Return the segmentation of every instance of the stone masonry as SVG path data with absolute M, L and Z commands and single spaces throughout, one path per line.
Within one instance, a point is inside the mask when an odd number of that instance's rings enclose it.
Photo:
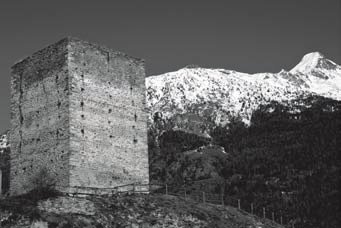
M 12 67 L 11 90 L 11 132 L 10 136 L 11 152 L 10 193 L 15 195 L 24 193 L 34 188 L 34 181 L 42 170 L 46 170 L 48 174 L 55 182 L 58 190 L 70 192 L 74 189 L 91 187 L 104 189 L 134 183 L 149 183 L 147 139 L 147 115 L 145 111 L 145 73 L 143 61 L 98 45 L 72 38 L 66 38 L 39 51 L 18 63 Z

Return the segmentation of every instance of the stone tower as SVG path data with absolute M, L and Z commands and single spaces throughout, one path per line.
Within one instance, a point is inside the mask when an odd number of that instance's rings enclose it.
M 145 111 L 145 70 L 143 61 L 98 45 L 72 38 L 66 38 L 37 52 L 16 64 L 12 67 L 11 84 L 11 132 L 10 136 L 11 152 L 10 191 L 12 195 L 22 194 L 34 188 L 35 179 L 42 173 L 52 179 L 59 190 L 69 192 L 90 187 L 105 189 L 132 183 L 148 183 L 149 177 L 147 142 L 147 115 Z

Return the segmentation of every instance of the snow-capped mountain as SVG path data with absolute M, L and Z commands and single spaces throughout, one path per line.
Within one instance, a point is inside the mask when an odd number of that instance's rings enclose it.
M 304 80 L 308 86 L 309 91 L 317 94 L 323 96 L 339 100 L 341 99 L 341 67 L 332 61 L 325 58 L 321 53 L 315 52 L 316 53 L 311 53 L 304 56 L 301 62 L 290 71 L 291 74 L 296 75 Z
M 273 100 L 282 103 L 290 103 L 291 100 L 313 94 L 322 96 L 338 100 L 341 100 L 341 67 L 332 61 L 327 59 L 321 53 L 315 52 L 304 56 L 299 64 L 289 71 L 282 70 L 278 73 L 265 73 L 249 74 L 223 69 L 210 69 L 198 67 L 187 67 L 177 71 L 149 77 L 146 79 L 147 95 L 147 105 L 151 115 L 157 112 L 161 112 L 165 118 L 181 113 L 193 113 L 211 118 L 217 124 L 223 124 L 229 121 L 230 117 L 235 116 L 240 116 L 245 123 L 249 123 L 253 111 L 257 109 L 261 104 L 266 104 Z

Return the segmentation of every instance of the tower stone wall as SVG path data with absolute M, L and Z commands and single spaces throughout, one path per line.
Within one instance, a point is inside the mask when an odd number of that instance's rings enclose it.
M 71 79 L 70 100 L 70 163 L 71 167 L 70 174 L 71 186 L 111 187 L 138 182 L 148 183 L 149 178 L 148 174 L 147 117 L 145 111 L 145 79 L 144 62 L 121 53 L 115 52 L 108 49 L 80 41 L 70 42 L 69 53 L 69 67 Z
M 34 180 L 42 170 L 47 170 L 48 174 L 56 182 L 57 188 L 65 190 L 74 187 L 80 188 L 85 187 L 108 188 L 134 183 L 148 183 L 147 117 L 145 111 L 145 74 L 143 61 L 98 45 L 72 38 L 66 38 L 38 52 L 18 63 L 12 67 L 11 90 L 11 121 L 12 127 L 10 136 L 11 152 L 10 192 L 14 195 L 24 193 L 34 188 Z
M 11 80 L 11 131 L 10 135 L 11 151 L 10 192 L 13 194 L 20 194 L 32 189 L 34 184 L 35 179 L 41 170 L 48 169 L 49 175 L 56 181 L 58 185 L 68 185 L 69 179 L 69 102 L 69 82 L 67 40 L 63 40 L 38 52 L 18 63 L 12 67 Z

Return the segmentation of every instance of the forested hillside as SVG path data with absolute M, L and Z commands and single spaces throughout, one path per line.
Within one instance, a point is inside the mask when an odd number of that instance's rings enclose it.
M 296 99 L 289 107 L 275 102 L 262 106 L 253 113 L 250 126 L 246 126 L 240 119 L 234 118 L 226 127 L 217 127 L 210 129 L 210 141 L 206 138 L 201 138 L 194 132 L 187 132 L 175 131 L 169 126 L 175 126 L 174 120 L 164 121 L 157 127 L 151 128 L 149 140 L 153 164 L 151 170 L 152 177 L 162 177 L 157 180 L 172 183 L 187 184 L 194 180 L 210 179 L 214 178 L 218 179 L 223 178 L 225 183 L 225 194 L 240 199 L 242 203 L 254 203 L 255 210 L 259 210 L 264 207 L 269 211 L 280 212 L 285 219 L 295 223 L 295 227 L 338 227 L 340 223 L 339 192 L 340 174 L 341 102 L 330 99 L 314 96 L 303 99 Z

